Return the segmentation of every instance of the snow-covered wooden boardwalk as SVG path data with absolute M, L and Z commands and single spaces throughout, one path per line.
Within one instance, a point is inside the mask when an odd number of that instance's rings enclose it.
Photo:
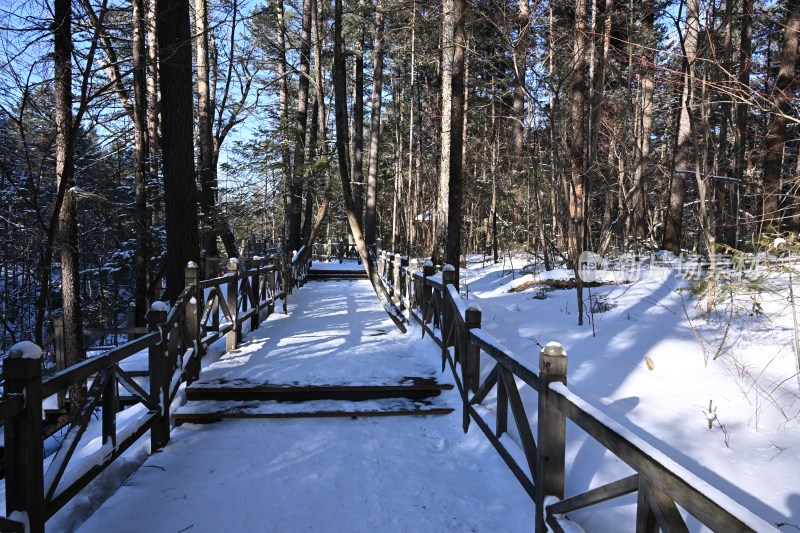
M 435 399 L 440 404 L 457 410 L 446 416 L 359 418 L 228 420 L 213 424 L 186 424 L 173 430 L 169 445 L 149 459 L 79 530 L 84 531 L 429 531 L 498 531 L 527 530 L 533 527 L 533 504 L 480 430 L 472 429 L 465 435 L 461 429 L 460 399 L 457 392 L 449 389 Z M 247 336 L 237 352 L 227 354 L 202 372 L 200 385 L 240 380 L 277 385 L 314 385 L 396 383 L 409 376 L 427 376 L 449 384 L 449 373 L 441 373 L 439 348 L 413 328 L 406 336 L 394 330 L 366 281 L 311 282 L 290 296 L 289 315 L 273 314 L 265 326 Z

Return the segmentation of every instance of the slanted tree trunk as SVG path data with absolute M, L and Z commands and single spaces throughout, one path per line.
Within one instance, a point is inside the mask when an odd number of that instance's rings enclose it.
M 58 189 L 63 192 L 63 201 L 58 212 L 58 231 L 61 241 L 61 267 L 62 305 L 64 316 L 64 335 L 65 361 L 68 366 L 73 365 L 84 359 L 83 324 L 80 297 L 80 274 L 77 219 L 77 195 L 74 189 L 75 168 L 72 105 L 72 17 L 71 0 L 55 0 L 54 9 L 55 119 L 56 129 L 55 150 L 56 180 Z M 83 396 L 82 386 L 77 385 L 70 387 L 70 415 L 74 418 L 79 414 Z
M 800 0 L 787 0 L 786 5 L 787 12 L 783 32 L 783 42 L 778 75 L 772 96 L 773 113 L 764 143 L 765 154 L 763 180 L 764 192 L 762 218 L 764 227 L 773 226 L 774 230 L 779 232 L 784 214 L 781 198 L 781 179 L 783 171 L 784 148 L 787 141 L 787 117 L 791 112 L 791 98 L 797 83 L 795 73 L 798 57 L 798 37 L 800 33 Z
M 454 51 L 453 36 L 454 21 L 453 16 L 453 0 L 443 0 L 442 9 L 442 64 L 441 69 L 442 85 L 441 108 L 442 112 L 441 123 L 438 192 L 436 202 L 436 208 L 433 222 L 434 228 L 433 240 L 432 261 L 438 263 L 444 259 L 446 253 L 447 231 L 449 203 L 450 157 L 451 152 L 452 116 L 452 75 Z
M 363 128 L 364 102 L 363 98 L 364 88 L 364 49 L 365 33 L 364 26 L 360 25 L 357 31 L 358 36 L 355 43 L 354 52 L 355 56 L 353 66 L 354 75 L 353 92 L 353 118 L 352 147 L 353 169 L 354 203 L 357 217 L 363 221 L 364 188 L 363 179 Z M 358 0 L 356 10 L 360 18 L 365 17 L 365 5 L 364 0 Z
M 368 161 L 368 171 L 364 225 L 366 243 L 373 251 L 377 251 L 377 183 L 380 145 L 381 110 L 383 82 L 384 28 L 383 0 L 376 0 L 374 28 L 373 63 L 373 85 L 371 99 L 370 131 Z
M 321 58 L 322 57 L 321 38 L 315 38 L 314 43 L 315 66 L 314 71 L 314 84 L 316 92 L 312 109 L 312 124 L 309 141 L 309 160 L 314 163 L 318 156 L 325 159 L 329 157 L 327 146 L 326 110 L 323 91 L 324 81 Z M 312 221 L 311 205 L 309 201 L 306 206 L 306 214 L 307 218 L 304 222 L 304 237 L 306 246 L 298 261 L 305 261 L 311 256 L 313 246 L 328 212 L 331 201 L 331 171 L 330 166 L 326 165 L 324 170 L 323 197 Z M 319 7 L 316 0 L 311 0 L 312 26 L 316 35 L 322 35 L 318 14 Z M 319 176 L 314 176 L 314 182 L 319 183 Z M 312 195 L 310 187 L 308 191 L 309 199 Z
M 676 254 L 680 253 L 682 238 L 682 229 L 685 194 L 685 174 L 678 171 L 695 170 L 695 160 L 692 154 L 693 143 L 691 121 L 690 115 L 692 108 L 696 59 L 699 34 L 699 0 L 687 0 L 686 26 L 683 40 L 684 58 L 684 65 L 683 86 L 680 104 L 680 114 L 678 119 L 676 143 L 667 211 L 665 215 L 665 226 L 662 247 Z
M 400 330 L 405 333 L 406 329 L 399 311 L 394 305 L 384 287 L 373 264 L 369 259 L 368 249 L 364 240 L 361 223 L 356 214 L 350 185 L 351 179 L 351 172 L 349 166 L 350 158 L 348 152 L 349 147 L 348 143 L 347 92 L 345 54 L 342 33 L 342 0 L 335 0 L 334 29 L 334 58 L 333 71 L 335 106 L 336 142 L 341 184 L 350 229 L 362 262 L 377 295 L 391 319 Z
M 245 110 L 255 71 L 248 68 L 244 69 L 243 75 L 237 75 L 234 70 L 235 61 L 231 58 L 228 62 L 226 77 L 218 108 L 215 103 L 215 98 L 218 75 L 218 68 L 216 47 L 213 40 L 213 33 L 209 33 L 210 47 L 209 55 L 211 68 L 210 85 L 211 117 L 214 118 L 215 109 L 217 109 L 216 124 L 214 129 L 212 159 L 212 181 L 214 194 L 215 216 L 216 224 L 215 233 L 219 235 L 228 257 L 239 257 L 239 251 L 235 237 L 227 218 L 221 214 L 218 206 L 218 171 L 219 157 L 222 145 L 234 126 L 242 121 L 241 114 Z M 239 35 L 236 30 L 239 19 L 239 0 L 234 0 L 230 3 L 231 15 L 231 25 L 229 50 L 236 50 L 236 40 Z M 238 102 L 234 104 L 229 104 L 231 95 L 231 86 L 233 78 L 237 78 L 241 83 L 239 89 Z M 240 61 L 246 64 L 249 58 L 247 51 Z M 230 113 L 226 115 L 225 110 L 231 108 Z
M 162 134 L 165 141 L 162 149 L 163 157 L 164 190 L 168 261 L 166 270 L 167 284 L 170 300 L 174 302 L 184 287 L 184 270 L 189 261 L 199 262 L 199 243 L 193 145 L 193 124 L 192 61 L 189 7 L 188 0 L 159 0 L 157 25 L 159 41 Z

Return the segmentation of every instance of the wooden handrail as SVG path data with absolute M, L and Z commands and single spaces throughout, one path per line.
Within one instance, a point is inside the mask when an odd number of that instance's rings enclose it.
M 6 483 L 7 511 L 26 511 L 30 524 L 30 531 L 43 531 L 45 521 L 61 508 L 130 446 L 149 431 L 153 453 L 169 441 L 169 405 L 183 382 L 198 379 L 200 360 L 210 344 L 226 334 L 228 351 L 241 342 L 243 321 L 248 320 L 253 330 L 273 311 L 277 298 L 286 299 L 286 286 L 301 282 L 307 271 L 299 265 L 293 273 L 301 277 L 284 280 L 273 264 L 265 266 L 254 260 L 254 267 L 246 270 L 234 262 L 229 263 L 229 275 L 200 282 L 198 267 L 192 263 L 186 267 L 186 286 L 170 310 L 163 304 L 152 307 L 149 316 L 150 326 L 144 335 L 42 379 L 39 359 L 5 358 L 3 365 L 7 380 L 3 396 L 0 400 L 0 423 L 11 424 L 12 430 L 5 433 L 7 476 Z M 92 379 L 81 405 L 71 406 L 74 414 L 62 444 L 47 470 L 43 472 L 41 404 L 44 398 L 57 394 L 76 384 L 83 387 Z M 98 407 L 102 407 L 102 435 L 105 446 L 93 456 L 95 464 L 74 478 L 65 475 L 80 440 Z M 147 411 L 120 435 L 116 430 L 117 384 L 122 385 Z M 148 351 L 150 389 L 149 393 L 118 365 L 121 361 L 144 350 Z M 220 328 L 220 313 L 225 313 L 228 324 Z M 210 289 L 209 300 L 205 302 L 205 289 Z
M 545 523 L 554 531 L 564 531 L 557 516 L 638 491 L 637 532 L 642 524 L 651 524 L 666 531 L 680 531 L 686 528 L 676 503 L 705 525 L 717 531 L 770 531 L 774 527 L 668 458 L 593 407 L 566 387 L 566 353 L 557 345 L 549 345 L 542 350 L 539 369 L 532 368 L 490 334 L 467 317 L 476 312 L 465 304 L 445 271 L 443 276 L 434 276 L 432 265 L 421 272 L 404 267 L 407 284 L 398 288 L 411 304 L 406 311 L 442 349 L 443 361 L 449 364 L 463 401 L 465 432 L 471 419 L 478 425 L 536 504 L 536 531 L 545 531 Z M 564 467 L 567 418 L 635 471 L 634 475 L 564 499 Z M 538 394 L 538 434 L 535 439 L 516 384 L 518 378 Z M 528 467 L 519 464 L 513 453 L 504 446 L 500 436 L 507 431 L 509 415 L 513 418 Z M 379 259 L 381 277 L 388 290 L 396 290 L 395 254 L 380 251 Z M 497 404 L 494 429 L 473 406 L 481 403 L 495 389 Z M 480 366 L 475 361 L 483 354 L 494 360 L 494 366 L 480 384 Z M 556 500 L 545 500 L 545 496 L 555 496 Z
M 151 333 L 108 351 L 101 355 L 80 362 L 50 376 L 42 380 L 42 395 L 47 397 L 67 388 L 72 385 L 82 383 L 91 376 L 114 365 L 139 352 L 148 348 L 151 344 L 160 340 L 158 334 Z

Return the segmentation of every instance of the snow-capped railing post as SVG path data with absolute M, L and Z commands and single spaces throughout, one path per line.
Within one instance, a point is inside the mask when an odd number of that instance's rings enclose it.
M 148 350 L 150 388 L 151 401 L 160 406 L 160 413 L 154 421 L 150 431 L 151 445 L 151 453 L 165 446 L 169 440 L 169 388 L 171 376 L 167 346 L 167 333 L 164 329 L 168 311 L 167 304 L 163 302 L 155 302 L 148 313 L 148 327 L 150 332 L 161 332 L 161 338 L 158 343 L 151 344 Z
M 421 313 L 423 324 L 423 326 L 429 314 L 429 308 L 431 304 L 433 289 L 427 282 L 427 278 L 435 275 L 436 270 L 431 260 L 427 260 L 423 267 L 423 280 L 420 305 L 422 313 Z
M 448 296 L 449 292 L 447 288 L 448 285 L 456 285 L 456 273 L 454 267 L 449 264 L 445 264 L 442 271 L 443 289 L 442 299 L 443 307 L 443 324 L 441 324 L 442 340 L 443 350 L 452 345 L 452 339 L 450 333 L 453 326 L 453 306 L 448 300 Z
M 227 288 L 227 306 L 231 315 L 230 319 L 233 327 L 226 335 L 226 351 L 231 351 L 236 349 L 241 338 L 241 328 L 238 318 L 238 306 L 239 264 L 237 259 L 231 258 L 228 262 L 226 276 L 232 278 L 228 283 Z
M 269 260 L 271 267 L 267 272 L 267 285 L 270 297 L 270 301 L 267 308 L 267 314 L 270 315 L 274 312 L 276 292 L 276 277 L 278 273 L 277 267 L 279 259 L 273 256 Z
M 464 348 L 464 358 L 462 362 L 465 390 L 470 389 L 477 394 L 480 383 L 480 347 L 470 342 L 469 330 L 481 327 L 482 312 L 479 306 L 473 303 L 468 306 L 465 313 L 465 320 L 466 330 L 461 344 Z
M 539 365 L 538 424 L 536 480 L 536 532 L 546 531 L 544 503 L 546 496 L 555 496 L 561 500 L 564 496 L 565 441 L 566 437 L 566 417 L 549 399 L 551 383 L 560 382 L 566 385 L 567 365 L 567 353 L 559 343 L 550 342 L 540 352 Z
M 65 355 L 65 337 L 64 320 L 63 316 L 57 316 L 52 318 L 53 330 L 53 342 L 55 357 L 55 368 L 56 372 L 60 372 L 66 368 Z M 57 404 L 59 409 L 64 409 L 66 406 L 66 394 L 63 388 L 57 394 Z
M 128 330 L 126 334 L 128 341 L 134 340 L 140 336 L 135 329 L 137 327 L 136 320 L 136 306 L 134 302 L 130 302 L 127 309 L 126 314 L 126 329 Z
M 399 290 L 398 288 L 401 309 L 405 309 L 405 303 L 408 297 L 407 277 L 407 273 L 409 265 L 409 260 L 407 256 L 400 256 L 400 264 L 398 269 L 399 273 Z
M 254 301 L 254 307 L 256 311 L 251 318 L 251 332 L 258 328 L 260 321 L 259 302 L 260 304 L 260 271 L 262 263 L 262 258 L 258 256 L 254 256 L 251 263 L 252 269 L 252 274 L 250 282 L 250 288 L 252 295 L 252 304 Z
M 203 295 L 199 285 L 200 271 L 198 265 L 190 260 L 185 269 L 185 286 L 195 286 L 194 295 L 189 300 L 185 309 L 185 321 L 188 338 L 183 341 L 194 350 L 191 359 L 186 363 L 185 370 L 187 382 L 191 383 L 199 378 L 200 368 L 200 364 L 203 354 L 203 348 L 201 344 L 200 319 L 202 315 L 202 305 Z
M 26 513 L 30 532 L 43 532 L 45 520 L 44 499 L 42 425 L 42 385 L 41 348 L 32 342 L 26 341 L 13 345 L 3 363 L 5 379 L 5 394 L 25 394 L 25 407 L 23 411 L 5 421 L 5 478 L 6 514 L 10 515 L 14 511 Z
M 401 292 L 402 288 L 400 271 L 401 271 L 401 254 L 395 254 L 393 264 L 393 291 L 392 291 L 394 303 L 400 306 L 402 301 L 402 296 Z

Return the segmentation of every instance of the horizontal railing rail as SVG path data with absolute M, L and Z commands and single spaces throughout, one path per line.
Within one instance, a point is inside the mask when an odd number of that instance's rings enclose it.
M 429 262 L 418 272 L 401 255 L 379 252 L 379 272 L 384 285 L 405 307 L 409 320 L 413 318 L 427 335 L 441 347 L 443 369 L 449 365 L 462 398 L 464 431 L 473 421 L 480 428 L 536 505 L 536 531 L 566 531 L 565 515 L 628 494 L 637 493 L 636 532 L 686 531 L 687 527 L 678 506 L 715 531 L 769 531 L 777 529 L 670 459 L 579 397 L 567 388 L 567 354 L 557 343 L 550 343 L 540 351 L 538 369 L 531 368 L 489 333 L 481 329 L 481 310 L 462 299 L 456 287 L 455 272 L 446 264 L 439 277 Z M 631 468 L 633 475 L 565 498 L 566 423 L 567 419 Z M 508 433 L 510 422 L 515 426 L 515 447 L 521 448 L 522 454 L 507 447 L 502 437 Z M 488 417 L 489 409 L 477 409 L 493 391 L 496 398 L 493 421 Z M 523 402 L 518 383 L 526 384 L 536 394 L 537 402 Z M 481 357 L 489 357 L 488 373 L 481 366 Z
M 139 337 L 43 378 L 40 358 L 41 350 L 31 343 L 15 345 L 2 363 L 6 382 L 0 405 L 0 419 L 5 424 L 6 514 L 25 513 L 30 532 L 44 531 L 45 522 L 149 430 L 152 453 L 169 443 L 170 405 L 182 383 L 191 383 L 199 377 L 202 358 L 212 343 L 226 336 L 226 351 L 234 350 L 242 338 L 243 326 L 248 323 L 252 332 L 273 311 L 279 298 L 285 304 L 289 287 L 302 284 L 308 267 L 298 264 L 287 270 L 290 280 L 283 275 L 279 266 L 254 257 L 248 269 L 242 268 L 237 260 L 229 261 L 225 276 L 200 281 L 198 265 L 190 262 L 185 271 L 185 288 L 170 309 L 166 303 L 156 302 L 148 314 L 149 327 Z M 67 429 L 59 448 L 52 457 L 43 462 L 42 404 L 44 399 L 68 390 L 76 401 L 71 407 Z M 86 456 L 77 453 L 79 444 L 99 408 L 102 447 Z M 126 391 L 129 405 L 141 404 L 142 415 L 126 418 L 123 425 L 118 418 L 120 387 Z M 147 371 L 123 368 L 122 362 L 144 352 L 147 356 Z M 0 517 L 0 528 L 15 530 L 17 521 Z

